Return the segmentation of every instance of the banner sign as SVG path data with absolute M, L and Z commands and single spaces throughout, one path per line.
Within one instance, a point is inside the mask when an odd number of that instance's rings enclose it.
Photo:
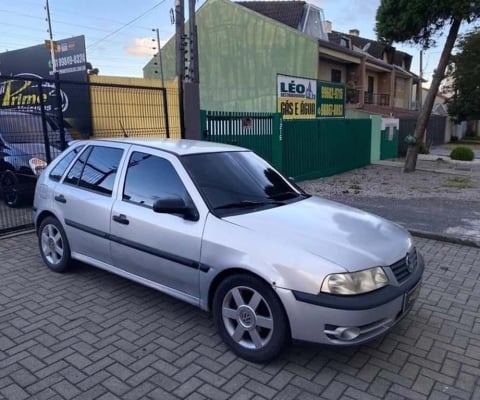
M 345 84 L 325 81 L 318 81 L 317 86 L 317 101 L 316 105 L 317 109 L 317 117 L 345 117 L 345 109 L 346 93 Z
M 284 119 L 312 119 L 316 118 L 316 110 L 317 84 L 316 80 L 302 78 L 283 75 L 277 75 L 277 109 L 282 115 Z
M 40 112 L 40 100 L 43 99 L 45 111 L 51 115 L 55 114 L 58 109 L 52 64 L 50 47 L 53 46 L 56 66 L 60 79 L 60 90 L 62 109 L 64 118 L 70 126 L 80 134 L 88 136 L 91 132 L 90 96 L 89 94 L 85 42 L 84 35 L 53 42 L 47 41 L 43 44 L 22 49 L 0 53 L 0 108 L 20 109 L 35 112 Z M 68 83 L 62 84 L 62 80 L 79 83 Z M 39 91 L 39 81 L 43 82 Z

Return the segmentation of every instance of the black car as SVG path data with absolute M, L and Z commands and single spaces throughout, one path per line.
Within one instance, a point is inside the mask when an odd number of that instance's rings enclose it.
M 47 165 L 48 159 L 53 160 L 61 151 L 61 142 L 59 125 L 55 117 L 46 114 L 45 121 L 47 136 L 44 132 L 44 126 L 41 114 L 31 111 L 9 110 L 0 110 L 0 196 L 9 207 L 16 207 L 32 200 L 37 177 Z M 65 128 L 65 144 L 72 140 L 70 132 Z M 49 145 L 46 144 L 45 135 L 48 139 Z

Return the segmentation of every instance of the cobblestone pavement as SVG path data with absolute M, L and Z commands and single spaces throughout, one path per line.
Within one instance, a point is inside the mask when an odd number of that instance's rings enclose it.
M 480 249 L 417 238 L 417 246 L 425 257 L 427 265 L 421 294 L 410 315 L 383 338 L 364 346 L 346 349 L 334 349 L 311 345 L 291 346 L 280 358 L 266 365 L 253 364 L 238 358 L 228 351 L 216 333 L 209 315 L 193 307 L 147 288 L 99 270 L 82 265 L 67 274 L 54 274 L 41 263 L 33 233 L 0 240 L 0 398 L 17 400 L 28 399 L 247 399 L 480 399 Z

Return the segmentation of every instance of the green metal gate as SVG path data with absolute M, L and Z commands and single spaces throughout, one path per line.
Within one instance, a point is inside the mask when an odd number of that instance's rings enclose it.
M 381 137 L 380 156 L 381 160 L 398 157 L 399 137 L 397 128 L 391 126 L 381 131 Z
M 364 166 L 370 164 L 371 142 L 371 119 L 321 119 L 299 120 L 282 120 L 281 115 L 277 113 L 245 113 L 201 111 L 202 135 L 204 140 L 235 145 L 251 149 L 273 164 L 282 173 L 299 181 L 333 175 L 339 173 Z
M 319 119 L 315 120 L 297 120 L 283 121 L 283 173 L 294 178 L 298 181 L 328 176 L 365 166 L 370 164 L 371 138 L 371 121 L 367 119 Z
M 207 111 L 201 110 L 201 116 L 202 136 L 204 140 L 235 145 L 247 148 L 252 150 L 270 162 L 274 162 L 273 152 L 275 136 L 278 136 L 280 131 L 281 114 L 277 113 L 253 113 L 235 112 Z

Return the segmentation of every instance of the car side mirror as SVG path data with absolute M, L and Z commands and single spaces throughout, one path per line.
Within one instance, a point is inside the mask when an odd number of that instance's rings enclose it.
M 173 196 L 163 197 L 156 200 L 153 205 L 153 211 L 157 213 L 176 214 L 182 216 L 184 219 L 192 221 L 198 221 L 199 217 L 198 211 L 194 208 L 196 207 L 189 206 L 185 203 L 184 199 L 179 196 Z

